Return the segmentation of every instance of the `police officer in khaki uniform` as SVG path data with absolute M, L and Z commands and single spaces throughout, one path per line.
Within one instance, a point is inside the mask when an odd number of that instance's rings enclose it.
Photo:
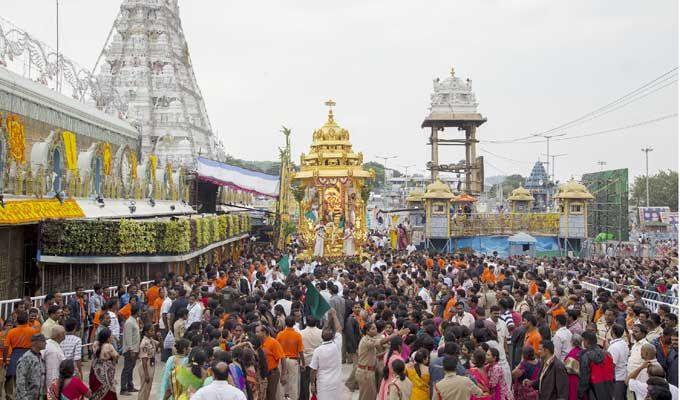
M 400 336 L 405 335 L 408 331 L 407 327 L 387 337 L 379 336 L 375 322 L 370 322 L 365 327 L 364 335 L 360 341 L 357 351 L 356 379 L 359 389 L 359 400 L 375 400 L 377 396 L 377 389 L 375 377 L 375 373 L 377 362 L 377 354 L 382 351 L 382 345 L 390 341 L 393 336 Z
M 471 395 L 480 396 L 489 394 L 483 393 L 481 389 L 467 377 L 456 375 L 456 370 L 458 362 L 457 358 L 450 356 L 446 356 L 443 361 L 443 367 L 445 372 L 445 376 L 442 380 L 435 384 L 434 389 L 433 400 L 469 400 Z

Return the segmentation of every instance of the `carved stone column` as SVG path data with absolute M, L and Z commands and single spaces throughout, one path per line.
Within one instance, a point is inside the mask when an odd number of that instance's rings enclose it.
M 432 161 L 431 179 L 434 183 L 438 176 L 438 169 L 437 171 L 438 164 L 438 128 L 435 126 L 431 126 L 431 134 L 430 138 L 431 146 L 431 163 Z

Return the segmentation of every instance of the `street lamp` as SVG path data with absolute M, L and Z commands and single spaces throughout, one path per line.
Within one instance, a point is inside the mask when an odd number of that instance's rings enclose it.
M 387 162 L 388 160 L 397 158 L 397 156 L 380 156 L 376 155 L 375 157 L 384 161 L 383 163 L 384 173 L 384 180 L 383 184 L 385 188 L 387 187 L 386 180 Z

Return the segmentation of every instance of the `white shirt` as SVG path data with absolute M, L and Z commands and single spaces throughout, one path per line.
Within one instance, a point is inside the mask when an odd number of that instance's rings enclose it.
M 560 327 L 555 333 L 554 337 L 552 339 L 554 346 L 554 353 L 556 357 L 560 360 L 564 360 L 567 355 L 572 348 L 571 342 L 572 336 L 572 332 L 565 327 Z
M 300 332 L 302 337 L 303 349 L 303 354 L 305 365 L 310 365 L 311 360 L 315 349 L 320 346 L 322 342 L 322 336 L 321 338 L 322 330 L 316 327 L 307 327 Z
M 243 392 L 231 385 L 226 381 L 214 381 L 208 385 L 201 388 L 191 396 L 191 400 L 246 400 L 247 398 Z
M 59 378 L 59 368 L 60 364 L 65 358 L 64 353 L 59 343 L 49 338 L 46 343 L 46 348 L 40 352 L 45 362 L 46 374 L 46 380 L 48 387 L 54 380 Z
M 472 314 L 471 314 L 467 312 L 463 312 L 463 316 L 462 317 L 457 314 L 457 313 L 452 317 L 451 321 L 457 323 L 462 326 L 465 326 L 471 329 L 473 328 L 475 321 L 475 319 Z
M 284 310 L 285 316 L 289 316 L 291 312 L 291 308 L 292 302 L 289 300 L 283 299 L 279 299 L 275 304 L 273 308 L 272 306 L 272 314 L 274 314 L 274 308 L 277 304 L 282 306 Z
M 508 330 L 506 322 L 499 318 L 497 322 L 494 322 L 497 332 L 497 339 L 499 343 L 505 343 L 510 337 L 509 330 Z M 488 320 L 492 322 L 494 321 L 490 318 Z
M 615 365 L 615 381 L 625 381 L 628 375 L 626 367 L 628 362 L 629 354 L 629 350 L 627 345 L 625 341 L 621 338 L 616 339 L 612 340 L 607 350 L 611 354 L 613 361 Z
M 187 307 L 189 311 L 188 312 L 187 320 L 184 327 L 188 328 L 192 323 L 201 321 L 201 318 L 203 309 L 201 304 L 198 300 L 193 305 L 189 304 Z
M 417 295 L 422 299 L 424 300 L 427 306 L 427 310 L 431 312 L 431 306 L 432 298 L 428 290 L 424 287 L 422 288 L 421 288 Z
M 319 347 L 314 350 L 309 367 L 317 371 L 317 398 L 322 399 L 341 399 L 343 391 L 342 367 L 341 362 L 342 338 L 341 333 L 337 332 L 333 341 L 323 342 Z
M 412 255 L 410 254 L 416 250 L 416 247 L 411 243 L 406 247 L 407 253 L 407 255 Z
M 645 399 L 647 395 L 648 389 L 648 385 L 636 379 L 630 379 L 628 385 L 628 389 L 636 394 L 636 399 Z M 678 400 L 678 387 L 668 383 L 669 389 L 671 393 L 672 400 Z
M 117 315 L 113 312 L 109 310 L 110 322 L 109 329 L 111 330 L 112 336 L 117 340 L 121 339 L 120 338 L 120 326 Z
M 334 279 L 336 280 L 333 280 L 334 285 L 337 286 L 338 290 L 338 296 L 342 297 L 343 295 L 344 288 L 342 284 L 338 281 L 340 280 Z
M 161 329 L 165 329 L 165 324 L 162 317 L 165 314 L 169 313 L 172 303 L 172 299 L 170 299 L 167 295 L 164 299 L 162 304 L 160 314 L 161 312 L 161 317 L 159 321 L 159 328 Z
M 644 344 L 649 343 L 645 338 L 641 340 L 636 342 L 632 345 L 629 356 L 627 360 L 627 373 L 630 374 L 641 365 L 642 365 L 644 361 L 641 355 L 641 349 Z

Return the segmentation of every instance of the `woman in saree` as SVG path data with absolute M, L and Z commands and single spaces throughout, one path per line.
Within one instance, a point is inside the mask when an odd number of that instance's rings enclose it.
M 412 386 L 410 400 L 429 400 L 430 396 L 430 380 L 428 364 L 429 366 L 429 352 L 425 349 L 421 347 L 414 355 L 414 363 L 409 363 L 409 364 L 406 370 L 406 374 L 411 382 Z
M 196 348 L 191 351 L 187 364 L 174 367 L 171 371 L 170 380 L 170 386 L 173 399 L 178 400 L 189 400 L 194 393 L 203 386 L 203 383 L 208 374 L 207 373 L 206 364 L 208 360 L 207 354 L 202 349 Z
M 161 380 L 159 394 L 159 400 L 173 400 L 170 381 L 173 369 L 179 366 L 187 364 L 188 360 L 187 353 L 190 346 L 189 340 L 183 338 L 177 340 L 175 343 L 176 354 L 168 358 L 165 365 Z
M 486 363 L 486 353 L 483 349 L 478 349 L 473 352 L 471 362 L 471 367 L 469 371 L 470 376 L 481 390 L 484 393 L 480 396 L 471 396 L 471 400 L 492 400 L 491 390 L 489 378 L 484 368 Z
M 534 350 L 530 345 L 523 348 L 523 359 L 517 367 L 512 371 L 514 395 L 515 400 L 534 400 L 538 399 L 538 391 L 530 384 L 539 378 L 540 375 L 541 365 L 540 361 L 536 358 Z
M 395 374 L 392 368 L 392 363 L 396 360 L 404 361 L 401 355 L 402 339 L 398 336 L 394 336 L 390 341 L 390 347 L 384 357 L 383 364 L 383 379 L 381 380 L 377 400 L 387 400 L 387 391 L 389 383 L 395 378 Z
M 244 347 L 238 361 L 245 374 L 246 388 L 246 393 L 248 400 L 260 400 L 260 390 L 259 375 L 256 366 L 257 363 L 255 351 L 250 347 Z
M 581 348 L 582 339 L 579 334 L 572 335 L 571 343 L 573 347 L 563 361 L 567 373 L 569 385 L 569 400 L 576 400 L 578 395 L 579 375 L 580 364 L 579 362 L 582 349 Z
M 73 360 L 67 359 L 62 361 L 59 368 L 59 378 L 50 385 L 47 392 L 47 400 L 81 400 L 84 398 L 90 398 L 92 394 L 88 387 L 85 385 L 79 377 L 75 376 L 75 365 Z
M 489 386 L 492 396 L 492 400 L 513 400 L 512 392 L 505 379 L 505 373 L 503 368 L 500 363 L 500 353 L 497 348 L 490 347 L 486 354 L 486 362 L 487 360 L 486 370 L 489 381 Z
M 118 354 L 112 343 L 113 340 L 110 329 L 105 329 L 100 331 L 97 337 L 97 341 L 93 345 L 93 355 L 92 364 L 89 377 L 89 386 L 92 392 L 91 400 L 117 400 L 115 376 Z
M 233 386 L 242 391 L 244 394 L 247 393 L 246 386 L 246 379 L 245 370 L 242 363 L 243 355 L 243 348 L 236 348 L 232 350 L 232 361 L 229 365 L 229 383 Z

